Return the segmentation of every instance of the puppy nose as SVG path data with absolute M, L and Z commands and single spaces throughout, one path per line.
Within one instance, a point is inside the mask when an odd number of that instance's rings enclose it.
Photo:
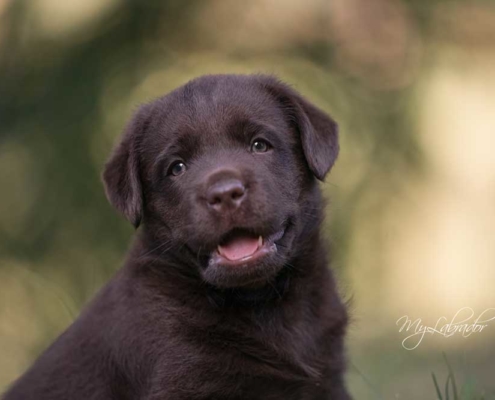
M 242 182 L 237 179 L 227 179 L 214 183 L 207 191 L 206 199 L 209 207 L 218 212 L 224 212 L 228 210 L 232 210 L 238 208 L 241 204 L 245 196 L 246 189 Z

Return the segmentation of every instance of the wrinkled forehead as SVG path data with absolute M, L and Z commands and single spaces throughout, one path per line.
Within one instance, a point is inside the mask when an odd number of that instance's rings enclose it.
M 288 130 L 288 122 L 281 107 L 273 97 L 260 85 L 250 82 L 223 82 L 219 84 L 198 83 L 192 82 L 185 86 L 158 100 L 154 107 L 150 129 L 152 135 L 146 135 L 145 141 L 159 147 L 184 139 L 221 144 L 229 139 L 229 134 L 236 130 L 241 130 L 249 126 L 252 130 L 258 127 L 273 131 Z

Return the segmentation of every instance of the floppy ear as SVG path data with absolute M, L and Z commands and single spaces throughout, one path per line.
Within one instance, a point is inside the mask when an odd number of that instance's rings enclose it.
M 286 112 L 290 113 L 290 121 L 294 124 L 300 135 L 304 154 L 310 169 L 315 176 L 322 181 L 335 163 L 339 151 L 338 134 L 338 125 L 331 117 L 304 98 L 288 86 L 278 81 L 272 81 L 270 92 L 275 95 L 282 104 Z
M 335 163 L 339 152 L 338 131 L 338 125 L 333 119 L 321 110 L 300 96 L 296 96 L 296 100 L 300 108 L 297 115 L 303 150 L 310 169 L 317 178 L 322 181 Z
M 137 152 L 137 143 L 147 127 L 150 113 L 148 106 L 142 106 L 136 113 L 125 129 L 121 142 L 117 146 L 105 166 L 102 176 L 105 188 L 106 195 L 110 203 L 120 212 L 137 228 L 141 222 L 143 206 L 143 200 L 142 187 L 139 174 L 139 160 Z

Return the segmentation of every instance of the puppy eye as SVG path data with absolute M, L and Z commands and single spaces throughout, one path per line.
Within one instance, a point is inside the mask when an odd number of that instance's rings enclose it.
M 253 142 L 251 147 L 251 151 L 255 153 L 263 153 L 269 150 L 270 146 L 267 141 L 260 139 L 258 139 Z
M 168 174 L 170 175 L 177 176 L 182 175 L 186 170 L 187 169 L 185 164 L 181 161 L 177 161 L 170 166 Z

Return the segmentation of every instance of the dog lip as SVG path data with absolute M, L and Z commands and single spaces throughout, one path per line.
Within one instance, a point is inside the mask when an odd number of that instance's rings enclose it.
M 218 249 L 213 252 L 210 260 L 209 264 L 218 264 L 232 267 L 239 266 L 248 266 L 245 264 L 250 264 L 260 259 L 269 254 L 277 252 L 276 244 L 264 240 L 264 244 L 251 254 L 241 258 L 237 259 L 230 259 L 221 254 Z
M 259 235 L 257 239 L 251 235 L 236 235 L 236 236 L 227 241 L 222 245 L 219 244 L 217 247 L 217 252 L 222 256 L 232 261 L 240 260 L 250 256 L 260 249 L 263 245 L 263 237 Z
M 267 237 L 266 240 L 272 243 L 274 243 L 282 239 L 285 234 L 287 227 L 288 226 L 284 226 L 282 229 Z
M 260 235 L 258 238 L 257 248 L 251 253 L 246 255 L 246 256 L 235 259 L 230 258 L 226 256 L 223 246 L 219 244 L 216 249 L 212 253 L 208 264 L 219 264 L 229 266 L 235 266 L 244 265 L 247 263 L 251 264 L 269 254 L 275 253 L 278 251 L 276 242 L 283 238 L 286 231 L 285 225 L 282 229 L 264 238 Z M 246 233 L 245 236 L 252 236 L 254 235 Z M 221 243 L 225 243 L 227 240 L 223 239 Z M 243 235 L 238 233 L 236 234 L 241 236 Z

